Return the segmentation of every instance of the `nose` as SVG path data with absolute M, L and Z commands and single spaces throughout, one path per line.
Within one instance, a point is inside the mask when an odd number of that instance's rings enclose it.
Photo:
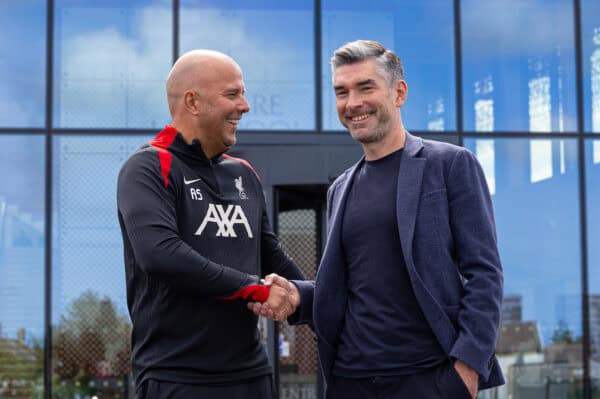
M 250 107 L 248 102 L 245 97 L 246 96 L 241 96 L 241 100 L 238 106 L 239 111 L 243 113 L 246 113 L 250 111 Z
M 351 109 L 359 107 L 362 105 L 362 100 L 361 96 L 353 91 L 349 91 L 347 100 L 346 104 L 346 107 Z

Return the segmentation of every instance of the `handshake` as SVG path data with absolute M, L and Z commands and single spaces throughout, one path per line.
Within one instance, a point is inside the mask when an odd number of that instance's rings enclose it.
M 276 274 L 271 274 L 265 277 L 265 285 L 271 286 L 268 298 L 265 302 L 251 302 L 247 304 L 248 308 L 253 311 L 256 315 L 263 316 L 276 321 L 282 321 L 286 319 L 295 312 L 300 303 L 300 295 L 297 287 L 286 279 Z

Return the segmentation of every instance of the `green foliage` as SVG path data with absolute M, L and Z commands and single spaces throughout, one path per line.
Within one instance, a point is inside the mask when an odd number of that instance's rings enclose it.
M 98 391 L 94 382 L 100 378 L 120 381 L 130 373 L 130 323 L 127 317 L 119 315 L 114 305 L 108 297 L 100 298 L 91 291 L 87 291 L 71 303 L 67 313 L 53 331 L 53 395 L 58 398 L 71 397 L 75 394 L 90 395 Z
M 44 354 L 42 346 L 35 340 L 32 345 L 28 345 L 17 339 L 0 338 L 0 397 L 9 397 L 17 399 L 34 398 L 41 398 L 43 391 L 43 364 Z
M 551 341 L 556 344 L 572 344 L 577 342 L 573 337 L 572 331 L 568 327 L 565 321 L 560 320 L 552 336 Z

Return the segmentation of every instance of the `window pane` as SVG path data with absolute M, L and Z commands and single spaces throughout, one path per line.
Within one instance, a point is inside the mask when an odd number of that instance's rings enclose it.
M 573 0 L 461 0 L 462 29 L 464 130 L 481 132 L 498 131 L 565 132 L 574 132 L 576 128 L 576 94 L 574 45 Z
M 43 389 L 44 304 L 44 263 L 45 175 L 44 171 L 45 155 L 45 142 L 43 136 L 11 135 L 2 135 L 0 139 L 2 154 L 0 158 L 0 168 L 3 172 L 0 190 L 0 397 L 42 397 Z
M 589 308 L 590 330 L 591 352 L 591 362 L 592 368 L 591 373 L 593 385 L 593 399 L 600 399 L 600 248 L 598 244 L 600 240 L 600 198 L 600 140 L 587 140 L 585 145 L 586 161 L 586 183 L 587 205 L 586 209 L 587 217 L 587 240 L 589 268 Z
M 356 0 L 322 0 L 322 70 L 323 128 L 327 130 L 344 130 L 337 117 L 330 65 L 330 59 L 336 49 L 347 42 L 360 39 L 376 40 L 395 51 L 402 61 L 405 69 L 405 76 L 409 90 L 407 103 L 401 110 L 406 129 L 440 131 L 456 129 L 453 6 L 451 0 L 400 0 L 368 3 Z
M 0 127 L 43 127 L 45 123 L 45 109 L 46 21 L 46 0 L 23 0 L 19 1 L 0 1 L 0 25 L 2 29 L 0 36 L 0 99 Z
M 246 95 L 251 107 L 250 112 L 244 116 L 240 125 L 240 129 L 279 130 L 309 130 L 315 128 L 314 29 L 313 2 L 259 0 L 250 2 L 241 0 L 212 0 L 200 2 L 191 0 L 182 0 L 180 16 L 181 53 L 198 48 L 206 48 L 221 51 L 233 57 L 241 66 L 247 91 Z
M 53 277 L 52 287 L 53 309 L 53 393 L 61 398 L 88 397 L 95 395 L 99 397 L 123 398 L 130 370 L 130 322 L 126 302 L 122 241 L 116 211 L 116 179 L 120 168 L 125 159 L 151 137 L 56 136 L 53 154 L 53 232 Z
M 499 247 L 504 270 L 504 299 L 500 334 L 496 351 L 507 380 L 506 386 L 498 388 L 499 397 L 527 398 L 542 397 L 580 397 L 582 388 L 582 363 L 581 275 L 577 140 L 465 139 L 465 146 L 476 154 L 482 165 L 491 190 L 497 226 Z
M 170 120 L 165 93 L 165 80 L 172 63 L 172 12 L 170 3 L 158 0 L 131 0 L 125 1 L 109 0 L 56 0 L 55 22 L 54 117 L 54 126 L 65 128 L 87 127 L 92 128 L 159 128 Z
M 580 0 L 582 21 L 581 21 L 583 60 L 582 59 L 584 78 L 584 109 L 585 131 L 592 132 L 600 133 L 600 3 L 596 0 Z

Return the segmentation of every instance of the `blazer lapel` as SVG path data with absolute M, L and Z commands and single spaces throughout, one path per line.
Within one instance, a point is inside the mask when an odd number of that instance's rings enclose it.
M 420 158 L 416 158 L 417 153 L 424 147 L 421 139 L 411 135 L 407 131 L 405 145 L 400 166 L 397 185 L 397 218 L 402 250 L 408 267 L 414 269 L 414 264 L 412 256 L 412 244 L 414 235 L 416 216 L 420 196 L 424 167 L 425 169 L 426 159 Z

